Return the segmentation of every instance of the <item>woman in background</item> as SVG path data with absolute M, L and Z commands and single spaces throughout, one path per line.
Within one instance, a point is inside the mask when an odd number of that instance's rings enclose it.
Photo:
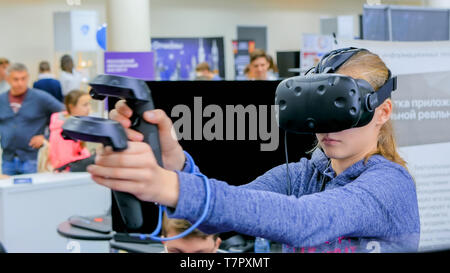
M 82 81 L 82 77 L 81 74 L 74 69 L 74 63 L 72 58 L 70 55 L 66 54 L 66 55 L 62 56 L 60 60 L 61 71 L 59 80 L 61 84 L 62 94 L 64 97 L 67 96 L 70 91 L 79 89 L 81 86 Z

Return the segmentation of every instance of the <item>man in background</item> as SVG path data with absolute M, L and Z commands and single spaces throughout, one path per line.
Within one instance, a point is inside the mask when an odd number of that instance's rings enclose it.
M 5 92 L 8 91 L 10 87 L 6 80 L 6 71 L 9 65 L 10 64 L 8 59 L 0 57 L 0 94 Z
M 6 78 L 11 87 L 9 91 L 4 93 L 0 94 L 0 130 L 1 146 L 3 150 L 2 159 L 2 173 L 8 175 L 13 175 L 37 172 L 37 163 L 38 149 L 44 144 L 44 131 L 49 122 L 50 115 L 55 112 L 63 111 L 64 105 L 46 92 L 36 89 L 28 88 L 29 78 L 29 74 L 27 68 L 22 63 L 15 63 L 8 68 Z
M 63 102 L 63 97 L 62 92 L 61 85 L 59 81 L 55 79 L 54 75 L 51 74 L 50 64 L 46 61 L 42 61 L 39 65 L 39 71 L 38 80 L 33 84 L 33 88 L 34 88 L 46 91 L 54 97 L 61 102 Z
M 265 51 L 261 49 L 254 49 L 250 54 L 250 63 L 247 67 L 245 71 L 246 76 L 248 80 L 277 80 L 269 71 L 271 67 L 271 56 L 267 55 Z

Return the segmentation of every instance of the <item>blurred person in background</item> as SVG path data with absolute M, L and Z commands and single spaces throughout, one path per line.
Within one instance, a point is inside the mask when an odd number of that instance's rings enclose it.
M 8 68 L 6 79 L 11 87 L 8 92 L 0 94 L 0 130 L 1 146 L 3 150 L 2 159 L 2 172 L 7 175 L 13 175 L 29 173 L 35 173 L 37 170 L 37 160 L 38 150 L 44 143 L 45 138 L 44 133 L 52 113 L 61 111 L 65 108 L 63 104 L 47 93 L 41 90 L 28 87 L 29 81 L 29 74 L 26 66 L 20 63 L 14 63 Z
M 211 71 L 209 64 L 206 62 L 202 62 L 196 66 L 196 76 L 195 80 L 222 80 L 222 78 L 218 75 Z
M 47 92 L 60 101 L 63 102 L 63 98 L 60 81 L 56 80 L 53 74 L 51 74 L 50 64 L 46 61 L 42 61 L 39 65 L 39 71 L 38 80 L 33 84 L 33 88 L 39 89 Z
M 269 73 L 269 70 L 271 66 L 270 62 L 271 58 L 267 55 L 265 51 L 261 49 L 254 49 L 250 54 L 250 64 L 246 68 L 246 75 L 248 80 L 275 80 L 274 76 Z
M 267 57 L 269 61 L 269 68 L 267 74 L 268 72 L 268 80 L 275 80 L 279 78 L 279 71 L 277 65 L 273 59 L 273 57 L 269 55 L 267 55 Z
M 77 90 L 81 88 L 81 84 L 82 80 L 81 74 L 74 69 L 74 65 L 72 57 L 67 54 L 62 56 L 60 60 L 61 72 L 59 80 L 60 80 L 62 91 L 63 96 L 66 96 L 69 92 L 73 90 Z
M 193 231 L 184 237 L 175 240 L 163 241 L 165 253 L 209 253 L 226 252 L 219 249 L 222 241 L 218 234 L 206 234 L 196 228 Z M 191 223 L 189 221 L 182 219 L 168 218 L 164 212 L 162 227 L 162 236 L 166 238 L 176 236 L 191 227 Z
M 11 88 L 6 80 L 6 72 L 9 65 L 10 64 L 8 59 L 0 57 L 0 94 L 6 92 Z
M 89 151 L 85 146 L 85 142 L 64 139 L 61 135 L 63 123 L 71 116 L 88 116 L 91 110 L 91 96 L 87 93 L 80 90 L 73 90 L 65 96 L 64 102 L 66 110 L 61 112 L 55 113 L 51 115 L 49 145 L 49 159 L 53 169 L 59 168 L 69 163 L 90 157 L 91 156 Z

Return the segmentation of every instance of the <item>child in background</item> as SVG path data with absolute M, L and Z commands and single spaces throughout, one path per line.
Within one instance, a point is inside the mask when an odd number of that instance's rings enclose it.
M 66 111 L 56 113 L 52 114 L 50 124 L 49 153 L 49 157 L 51 164 L 54 169 L 58 168 L 72 162 L 90 157 L 90 154 L 87 148 L 85 147 L 83 142 L 70 140 L 66 140 L 61 136 L 62 128 L 65 120 L 71 116 L 85 116 L 89 115 L 91 108 L 90 104 L 91 98 L 89 94 L 79 90 L 73 90 L 66 95 L 64 101 L 66 107 Z
M 220 252 L 219 247 L 221 243 L 221 238 L 219 238 L 218 234 L 206 234 L 197 229 L 193 231 L 186 236 L 182 238 L 163 242 L 164 246 L 164 252 L 169 253 L 215 253 Z M 162 235 L 167 238 L 175 236 L 183 232 L 192 226 L 189 221 L 181 219 L 174 219 L 168 218 L 166 214 L 164 214 L 162 226 Z

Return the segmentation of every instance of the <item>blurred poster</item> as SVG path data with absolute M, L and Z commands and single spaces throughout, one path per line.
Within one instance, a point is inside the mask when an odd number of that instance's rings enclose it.
M 235 72 L 235 79 L 238 80 L 245 80 L 247 79 L 245 75 L 245 69 L 250 62 L 250 54 L 255 48 L 255 41 L 251 40 L 233 40 L 232 42 L 234 58 Z
M 105 74 L 115 75 L 122 76 L 126 76 L 140 79 L 148 81 L 150 80 L 154 80 L 155 77 L 153 68 L 154 58 L 153 52 L 104 52 L 104 68 Z
M 98 14 L 96 11 L 82 10 L 71 10 L 73 11 L 61 12 L 53 12 L 54 47 L 55 51 L 62 52 L 95 52 L 98 48 L 96 41 L 96 30 L 98 23 Z
M 450 106 L 450 72 L 437 72 L 435 73 L 427 73 L 403 75 L 398 76 L 398 89 L 392 94 L 394 112 L 392 117 L 401 156 L 408 162 L 408 167 L 415 180 L 421 221 L 420 250 L 425 251 L 450 249 L 450 161 L 448 155 L 450 151 Z
M 98 16 L 96 11 L 71 11 L 71 16 L 72 50 L 75 51 L 93 51 L 97 50 L 96 37 L 96 31 Z
M 207 62 L 212 72 L 218 75 L 223 79 L 225 78 L 224 49 L 223 37 L 204 38 L 200 37 L 198 38 L 151 38 L 151 47 L 154 54 L 154 62 L 155 80 L 160 81 L 194 80 L 196 75 L 196 66 L 201 63 Z
M 412 146 L 432 144 L 437 143 L 450 142 L 450 102 L 450 71 L 448 72 L 426 73 L 403 75 L 398 76 L 398 89 L 392 93 L 394 113 L 391 117 L 395 125 L 396 132 L 398 136 L 397 144 L 400 146 Z
M 394 74 L 398 76 L 397 90 L 392 93 L 393 113 L 391 117 L 395 132 L 400 155 L 407 161 L 407 166 L 415 181 L 419 208 L 421 235 L 420 233 L 419 251 L 450 250 L 450 157 L 450 90 L 450 42 L 387 42 L 356 40 L 338 41 L 339 48 L 351 46 L 368 49 L 381 57 Z
M 393 42 L 379 41 L 357 40 L 338 40 L 337 48 L 342 48 L 351 46 L 365 48 L 379 55 L 390 69 L 392 73 L 396 75 L 405 74 L 411 74 L 433 72 L 437 72 L 450 71 L 450 41 L 418 42 Z
M 334 38 L 330 35 L 305 34 L 303 34 L 302 39 L 303 43 L 302 44 L 300 58 L 300 69 L 307 69 L 316 65 L 324 54 L 332 50 L 333 50 L 333 46 Z

